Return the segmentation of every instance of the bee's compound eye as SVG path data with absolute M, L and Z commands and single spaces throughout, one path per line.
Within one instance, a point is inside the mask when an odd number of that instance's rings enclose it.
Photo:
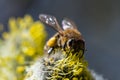
M 74 39 L 69 39 L 67 42 L 67 46 L 70 47 L 72 47 L 75 41 Z

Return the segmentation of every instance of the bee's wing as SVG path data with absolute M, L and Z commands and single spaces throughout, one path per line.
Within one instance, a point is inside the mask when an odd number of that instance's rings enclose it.
M 63 18 L 62 25 L 63 29 L 65 30 L 69 28 L 72 29 L 76 29 L 77 31 L 77 28 L 74 22 L 71 20 L 67 18 L 65 18 L 64 20 Z
M 51 26 L 56 30 L 59 32 L 62 31 L 62 30 L 55 17 L 50 15 L 42 14 L 40 14 L 39 17 L 40 20 L 45 23 Z

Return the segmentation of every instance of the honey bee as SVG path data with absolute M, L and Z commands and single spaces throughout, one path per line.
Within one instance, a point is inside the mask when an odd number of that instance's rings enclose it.
M 54 50 L 59 48 L 60 49 L 64 51 L 69 52 L 75 53 L 80 51 L 81 50 L 83 51 L 82 56 L 83 56 L 85 49 L 85 43 L 84 39 L 82 35 L 78 30 L 74 22 L 71 20 L 67 18 L 64 18 L 62 22 L 62 29 L 58 23 L 57 19 L 53 16 L 44 14 L 40 14 L 39 17 L 41 22 L 42 22 L 50 26 L 56 30 L 57 32 L 53 37 L 48 40 L 44 48 L 45 52 L 46 52 L 50 55 Z

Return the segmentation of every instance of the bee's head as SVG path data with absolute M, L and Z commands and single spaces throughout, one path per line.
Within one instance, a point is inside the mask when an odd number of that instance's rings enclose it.
M 69 50 L 73 50 L 71 51 L 75 53 L 80 51 L 80 50 L 84 51 L 85 49 L 85 42 L 82 40 L 77 40 L 73 38 L 68 40 L 66 45 Z
M 58 42 L 61 46 L 64 51 L 75 53 L 81 51 L 83 51 L 84 54 L 85 46 L 85 42 L 80 32 L 75 29 L 67 29 L 65 30 L 64 30 L 62 35 L 60 35 L 59 42 Z

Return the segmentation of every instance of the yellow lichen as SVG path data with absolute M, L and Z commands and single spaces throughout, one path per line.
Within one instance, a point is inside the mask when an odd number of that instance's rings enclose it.
M 38 57 L 43 55 L 43 48 L 45 43 L 46 33 L 44 26 L 40 21 L 34 21 L 32 17 L 29 15 L 25 15 L 22 19 L 22 17 L 15 18 L 13 17 L 9 19 L 8 24 L 9 31 L 7 32 L 3 32 L 2 37 L 4 39 L 0 39 L 0 71 L 0 80 L 23 80 L 25 75 L 24 73 L 25 71 L 25 67 L 29 65 Z M 7 75 L 4 75 L 5 74 Z

